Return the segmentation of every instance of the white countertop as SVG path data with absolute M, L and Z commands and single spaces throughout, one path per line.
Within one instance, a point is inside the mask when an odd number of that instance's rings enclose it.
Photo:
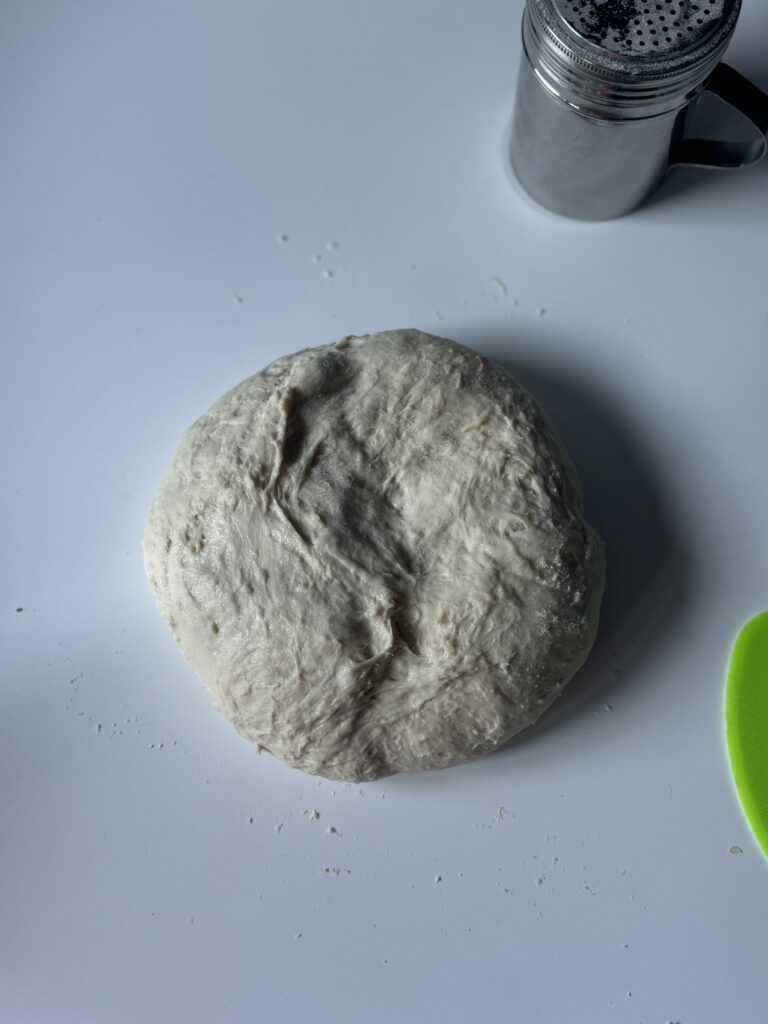
M 768 165 L 739 175 L 679 174 L 645 210 L 610 225 L 573 224 L 535 210 L 510 183 L 503 148 L 519 56 L 518 2 L 223 0 L 52 3 L 8 4 L 0 16 L 2 402 L 0 788 L 0 1020 L 14 1024 L 445 1022 L 758 1024 L 768 1007 L 768 868 L 740 813 L 726 761 L 722 704 L 725 664 L 737 628 L 767 605 Z M 355 334 L 409 325 L 455 338 L 514 368 L 553 416 L 583 476 L 590 518 L 608 541 L 609 576 L 601 638 L 592 660 L 540 726 L 503 751 L 462 768 L 351 787 L 314 779 L 260 756 L 219 716 L 177 652 L 144 578 L 139 541 L 147 505 L 183 429 L 225 390 L 281 353 Z M 768 7 L 747 1 L 728 61 L 764 80 Z

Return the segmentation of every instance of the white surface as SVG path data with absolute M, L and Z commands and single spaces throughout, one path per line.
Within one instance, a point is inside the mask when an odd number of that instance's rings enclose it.
M 763 1020 L 768 999 L 768 873 L 735 801 L 723 749 L 722 695 L 725 660 L 737 626 L 768 604 L 765 459 L 768 302 L 765 285 L 768 166 L 740 176 L 699 175 L 672 182 L 650 207 L 618 223 L 590 226 L 564 222 L 529 207 L 508 180 L 502 150 L 517 69 L 520 2 L 264 2 L 7 3 L 0 17 L 2 400 L 2 720 L 0 724 L 0 1020 L 23 1024 L 155 1022 L 566 1021 L 704 1024 Z M 447 334 L 515 367 L 557 420 L 584 478 L 591 517 L 607 538 L 610 579 L 599 651 L 541 727 L 507 750 L 463 768 L 352 788 L 313 780 L 256 754 L 219 715 L 180 659 L 143 578 L 139 542 L 146 507 L 183 428 L 224 390 L 280 353 L 347 334 L 408 325 Z M 746 72 L 758 69 L 768 35 L 768 8 L 748 3 L 728 59 Z

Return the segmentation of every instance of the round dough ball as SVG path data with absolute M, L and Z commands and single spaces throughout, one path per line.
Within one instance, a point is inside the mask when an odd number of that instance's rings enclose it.
M 290 765 L 333 779 L 363 781 L 398 772 L 452 766 L 496 748 L 538 718 L 584 661 L 594 640 L 603 585 L 603 545 L 583 520 L 579 483 L 550 426 L 531 397 L 504 371 L 465 347 L 412 329 L 346 339 L 279 359 L 226 394 L 186 432 L 152 505 L 143 538 L 146 568 L 156 599 L 190 665 L 206 685 L 217 707 L 244 736 Z

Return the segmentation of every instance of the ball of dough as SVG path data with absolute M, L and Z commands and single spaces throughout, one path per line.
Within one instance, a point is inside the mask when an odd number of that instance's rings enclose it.
M 603 585 L 602 544 L 583 519 L 579 487 L 568 460 L 536 403 L 506 372 L 465 347 L 411 329 L 345 339 L 279 359 L 226 394 L 185 433 L 150 510 L 143 539 L 146 569 L 158 602 L 188 662 L 209 690 L 217 707 L 243 735 L 289 765 L 334 779 L 362 782 L 397 772 L 451 766 L 494 749 L 537 719 L 584 661 L 594 640 Z

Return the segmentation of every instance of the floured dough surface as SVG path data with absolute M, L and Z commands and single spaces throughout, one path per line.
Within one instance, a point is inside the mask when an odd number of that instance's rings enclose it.
M 566 457 L 532 398 L 507 373 L 461 345 L 411 330 L 356 337 L 282 358 L 228 392 L 185 433 L 152 505 L 143 538 L 147 574 L 184 655 L 223 712 L 243 735 L 290 765 L 337 780 L 368 780 L 401 771 L 450 766 L 490 751 L 536 720 L 583 662 L 594 640 L 603 581 L 602 543 L 582 519 L 580 491 Z

